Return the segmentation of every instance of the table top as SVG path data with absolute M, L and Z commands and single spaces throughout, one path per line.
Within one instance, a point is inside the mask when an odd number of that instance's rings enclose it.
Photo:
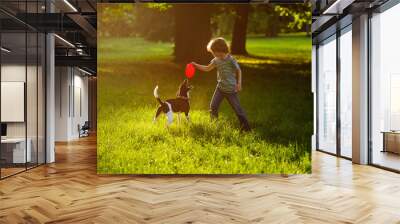
M 381 131 L 381 133 L 388 134 L 400 134 L 400 131 Z
M 4 138 L 6 139 L 1 139 L 1 143 L 16 143 L 25 142 L 25 138 Z M 30 141 L 29 137 L 27 140 L 28 141 Z

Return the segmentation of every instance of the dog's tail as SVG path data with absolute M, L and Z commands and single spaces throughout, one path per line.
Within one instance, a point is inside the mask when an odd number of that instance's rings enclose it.
M 158 85 L 157 85 L 154 90 L 153 92 L 154 96 L 160 104 L 164 104 L 163 103 L 160 98 L 158 92 Z
M 155 98 L 159 98 L 158 89 L 158 85 L 157 85 L 154 90 L 153 93 Z

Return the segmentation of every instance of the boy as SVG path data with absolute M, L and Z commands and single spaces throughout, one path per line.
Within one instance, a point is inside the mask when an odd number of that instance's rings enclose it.
M 241 129 L 245 131 L 250 131 L 250 127 L 245 113 L 240 104 L 237 94 L 242 88 L 242 73 L 240 68 L 236 60 L 230 55 L 230 51 L 227 42 L 222 37 L 213 39 L 208 43 L 207 47 L 207 51 L 211 53 L 214 57 L 208 65 L 202 65 L 192 62 L 193 65 L 198 69 L 204 72 L 208 72 L 217 67 L 217 86 L 214 93 L 210 104 L 210 108 L 211 118 L 218 118 L 218 110 L 221 103 L 225 97 L 235 112 L 240 122 Z

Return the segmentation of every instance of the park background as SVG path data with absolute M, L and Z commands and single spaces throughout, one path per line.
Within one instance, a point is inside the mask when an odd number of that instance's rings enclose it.
M 311 138 L 313 126 L 312 117 L 313 113 L 311 87 L 311 38 L 309 32 L 311 21 L 310 7 L 305 4 L 286 4 L 281 5 L 265 4 L 169 4 L 162 3 L 130 4 L 98 4 L 98 103 L 98 173 L 105 174 L 265 174 L 269 173 L 294 174 L 311 172 Z M 170 128 L 166 128 L 165 118 L 161 117 L 155 125 L 152 121 L 157 105 L 152 92 L 156 84 L 160 86 L 161 99 L 173 98 L 184 77 L 185 64 L 192 61 L 207 64 L 212 57 L 206 50 L 206 46 L 211 37 L 223 36 L 230 42 L 232 54 L 237 58 L 243 72 L 243 90 L 239 95 L 253 130 L 249 135 L 239 131 L 237 119 L 233 111 L 225 101 L 221 106 L 219 120 L 216 124 L 209 121 L 209 103 L 216 84 L 216 71 L 209 73 L 198 72 L 190 82 L 195 87 L 191 94 L 191 124 L 175 122 Z

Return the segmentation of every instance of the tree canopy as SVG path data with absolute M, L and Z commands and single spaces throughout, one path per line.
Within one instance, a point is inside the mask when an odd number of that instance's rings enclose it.
M 101 4 L 99 8 L 99 33 L 100 37 L 105 37 L 110 36 L 115 37 L 122 36 L 140 37 L 151 41 L 174 42 L 175 48 L 174 54 L 176 61 L 181 62 L 197 59 L 206 60 L 204 56 L 204 46 L 209 39 L 214 36 L 222 36 L 228 39 L 232 40 L 231 47 L 233 53 L 240 54 L 247 54 L 246 47 L 246 35 L 257 35 L 269 37 L 274 37 L 281 33 L 304 32 L 309 33 L 311 22 L 311 8 L 309 4 L 283 4 L 279 5 L 271 4 L 179 4 L 157 3 L 138 4 L 126 3 L 118 4 Z
M 174 36 L 172 32 L 174 28 L 174 13 L 173 8 L 178 4 L 159 3 L 133 4 L 132 3 L 106 4 L 103 3 L 99 8 L 99 16 L 100 24 L 108 29 L 99 29 L 99 35 L 104 36 L 141 36 L 148 40 L 163 41 L 172 41 Z M 275 36 L 279 33 L 287 33 L 303 31 L 307 31 L 307 26 L 311 25 L 311 6 L 307 4 L 252 4 L 249 13 L 247 33 L 251 34 L 272 36 L 266 33 L 272 33 L 268 30 L 276 29 Z M 211 28 L 213 36 L 226 36 L 231 37 L 235 19 L 237 15 L 234 5 L 230 4 L 212 4 L 216 6 L 211 15 Z M 196 28 L 196 23 L 192 25 Z

